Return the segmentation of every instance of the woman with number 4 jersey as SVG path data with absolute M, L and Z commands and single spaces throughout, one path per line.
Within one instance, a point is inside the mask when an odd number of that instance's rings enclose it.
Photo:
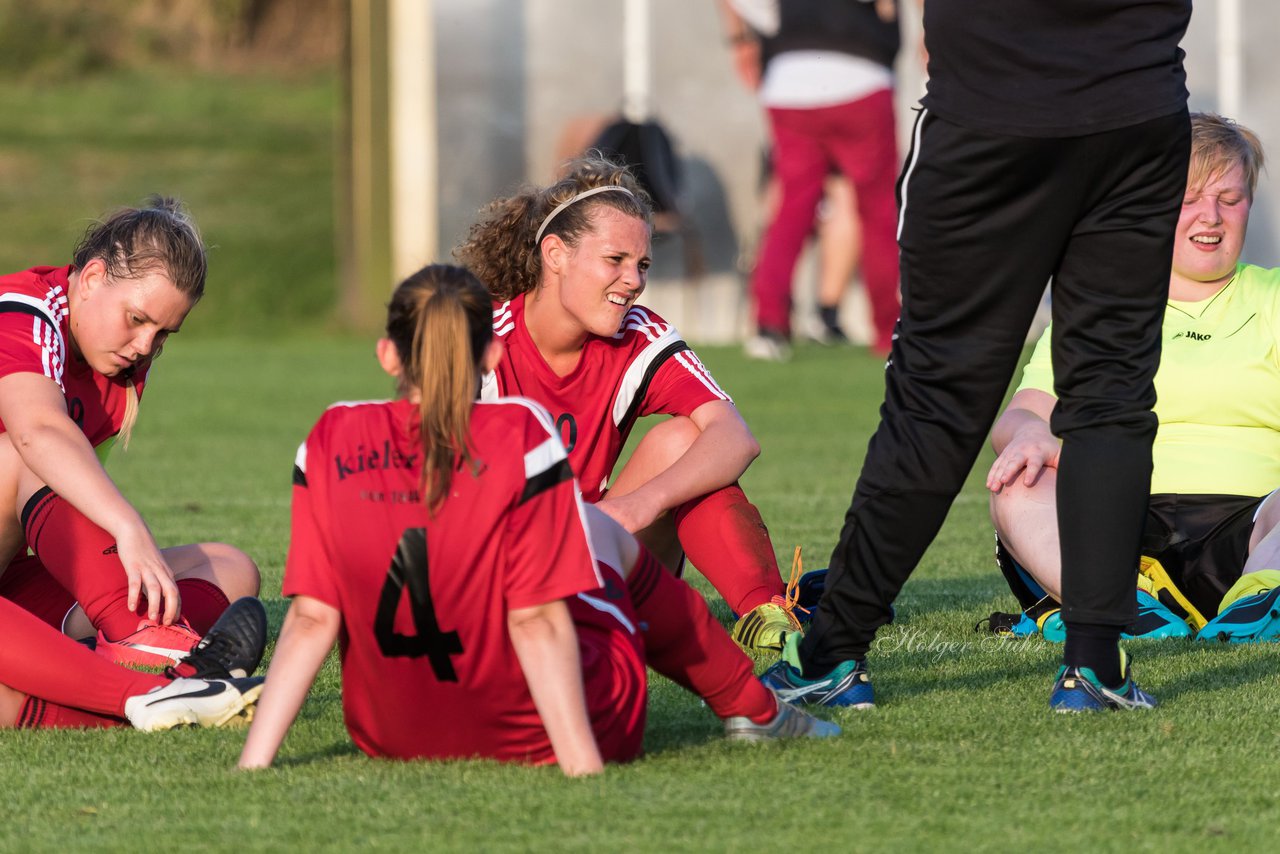
M 597 158 L 573 162 L 564 178 L 544 189 L 531 188 L 492 203 L 457 254 L 488 285 L 495 299 L 493 325 L 508 354 L 484 386 L 484 398 L 520 394 L 549 408 L 586 497 L 649 547 L 669 569 L 679 572 L 685 553 L 740 617 L 732 635 L 745 649 L 778 650 L 798 624 L 786 599 L 773 548 L 760 514 L 737 483 L 761 449 L 735 406 L 670 323 L 636 303 L 645 288 L 650 259 L 652 205 L 627 169 Z M 675 416 L 652 427 L 609 487 L 608 481 L 636 419 L 655 413 Z
M 646 663 L 702 696 L 736 739 L 834 735 L 839 729 L 781 703 L 753 677 L 751 661 L 729 640 L 698 593 L 667 573 L 606 515 L 584 506 L 553 423 L 543 407 L 521 398 L 476 402 L 482 374 L 497 367 L 503 347 L 492 335 L 490 296 L 475 277 L 460 267 L 431 266 L 407 279 L 391 297 L 386 336 L 376 347 L 381 366 L 398 381 L 403 396 L 395 401 L 335 404 L 319 419 L 296 457 L 292 534 L 283 591 L 293 598 L 240 765 L 269 766 L 331 646 L 341 640 L 344 721 L 356 745 L 371 756 L 492 759 L 557 764 L 570 776 L 598 772 L 605 761 L 626 761 L 639 755 L 645 720 Z M 586 514 L 594 514 L 588 539 Z

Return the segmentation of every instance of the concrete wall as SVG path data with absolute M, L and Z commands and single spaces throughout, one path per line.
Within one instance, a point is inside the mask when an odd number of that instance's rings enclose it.
M 455 245 L 482 203 L 526 179 L 544 183 L 553 176 L 566 135 L 581 130 L 582 118 L 613 115 L 620 110 L 623 82 L 623 0 L 436 0 L 441 148 L 441 246 Z M 762 221 L 758 188 L 764 128 L 759 107 L 734 77 L 716 5 L 712 0 L 653 0 L 653 114 L 671 132 L 684 165 L 690 216 L 696 227 L 706 272 L 690 277 L 685 242 L 673 235 L 655 241 L 655 268 L 646 302 L 697 341 L 735 340 L 746 327 L 745 283 L 739 269 L 747 264 Z M 1280 63 L 1272 46 L 1280 32 L 1280 5 L 1271 0 L 1243 0 L 1245 85 L 1240 120 L 1259 132 L 1280 153 L 1280 113 L 1267 108 L 1278 101 Z M 1198 0 L 1186 47 L 1193 109 L 1216 109 L 1216 0 Z M 1255 207 L 1245 258 L 1260 264 L 1280 265 L 1280 183 L 1264 180 Z M 900 140 L 906 141 L 912 116 L 910 108 L 924 90 L 918 43 L 920 27 L 913 3 L 905 2 L 904 47 L 898 68 Z M 798 317 L 812 300 L 811 263 L 804 262 L 797 276 Z M 865 311 L 860 292 L 847 299 L 846 322 L 856 331 L 864 328 Z
M 1258 133 L 1274 164 L 1280 164 L 1280 110 L 1280 60 L 1275 47 L 1280 34 L 1280 5 L 1271 0 L 1240 0 L 1243 27 L 1243 87 L 1239 115 L 1230 116 Z M 1217 48 L 1219 1 L 1215 0 L 1197 0 L 1192 25 L 1182 45 L 1187 54 L 1188 86 L 1191 93 L 1190 106 L 1192 110 L 1221 111 L 1217 89 Z M 1249 262 L 1266 266 L 1280 266 L 1280 166 L 1262 177 L 1251 213 L 1249 233 L 1243 257 Z

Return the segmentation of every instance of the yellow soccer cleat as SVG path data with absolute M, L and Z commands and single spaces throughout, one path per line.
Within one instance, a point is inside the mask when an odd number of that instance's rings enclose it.
M 783 596 L 774 596 L 771 601 L 758 606 L 741 617 L 735 624 L 731 633 L 732 637 L 741 647 L 749 652 L 758 651 L 781 651 L 788 635 L 800 631 L 800 624 Z

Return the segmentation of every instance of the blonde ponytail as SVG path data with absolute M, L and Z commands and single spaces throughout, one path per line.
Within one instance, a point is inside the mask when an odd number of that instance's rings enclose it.
M 473 466 L 474 462 L 468 443 L 470 411 L 479 386 L 479 372 L 474 358 L 465 344 L 469 339 L 466 309 L 459 293 L 453 289 L 441 288 L 426 299 L 421 311 L 413 348 L 416 360 L 409 373 L 418 378 L 420 431 L 423 448 L 422 485 L 424 503 L 433 510 L 449 492 L 455 460 L 461 465 Z
M 414 274 L 397 288 L 388 307 L 387 335 L 396 346 L 404 371 L 402 382 L 405 390 L 414 389 L 419 395 L 418 428 L 423 451 L 422 480 L 423 501 L 432 512 L 448 495 L 455 471 L 477 466 L 469 444 L 470 413 L 480 387 L 480 361 L 492 335 L 492 312 L 488 292 L 466 268 L 447 265 L 432 265 Z
M 118 433 L 118 439 L 122 450 L 127 451 L 133 429 L 138 416 L 139 404 L 139 397 L 133 379 L 127 379 L 125 389 L 126 394 L 125 401 L 125 408 L 120 429 Z

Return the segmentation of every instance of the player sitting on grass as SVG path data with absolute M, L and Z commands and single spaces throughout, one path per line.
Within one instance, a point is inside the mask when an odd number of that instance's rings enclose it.
M 292 534 L 282 591 L 293 598 L 270 668 L 264 696 L 240 760 L 241 767 L 269 766 L 335 640 L 341 640 L 344 718 L 355 745 L 372 756 L 489 759 L 558 764 L 569 776 L 599 772 L 604 761 L 629 761 L 640 753 L 646 710 L 646 663 L 703 697 L 734 739 L 835 735 L 840 729 L 782 703 L 753 676 L 751 662 L 715 621 L 700 594 L 669 574 L 608 516 L 583 504 L 557 432 L 545 408 L 521 398 L 476 402 L 483 372 L 494 370 L 503 352 L 493 335 L 489 294 L 471 273 L 460 267 L 430 266 L 410 277 L 393 295 L 377 358 L 404 395 L 396 401 L 335 405 L 325 412 L 299 450 L 295 467 Z
M 740 617 L 732 634 L 744 648 L 777 650 L 799 626 L 787 603 L 772 544 L 757 508 L 747 500 L 737 481 L 761 450 L 736 407 L 672 326 L 637 302 L 645 289 L 650 257 L 652 207 L 646 195 L 626 168 L 598 159 L 584 159 L 571 164 L 567 176 L 547 188 L 531 188 L 492 203 L 456 255 L 489 287 L 494 299 L 493 325 L 507 355 L 484 387 L 484 398 L 519 394 L 550 409 L 586 498 L 619 522 L 679 575 L 685 553 Z M 656 414 L 673 415 L 650 429 L 609 488 L 608 481 L 637 418 Z
M 37 268 L 0 277 L 0 537 L 0 594 L 75 637 L 96 636 L 99 651 L 120 662 L 164 666 L 188 652 L 233 599 L 258 593 L 258 569 L 243 552 L 221 543 L 202 543 L 160 550 L 145 522 L 114 485 L 101 463 L 118 437 L 126 447 L 151 362 L 204 292 L 206 250 L 191 220 L 174 200 L 154 196 L 144 208 L 121 210 L 87 230 L 69 266 Z
M 95 728 L 128 725 L 148 732 L 186 725 L 213 727 L 243 723 L 250 719 L 264 680 L 251 675 L 261 660 L 266 640 L 266 616 L 260 601 L 247 596 L 231 604 L 192 652 L 162 675 L 141 672 L 116 665 L 61 634 L 12 602 L 0 598 L 0 728 Z
M 1159 370 L 1155 378 L 1159 426 L 1153 447 L 1154 471 L 1143 539 L 1144 577 L 1163 578 L 1170 605 L 1180 600 L 1190 618 L 1212 617 L 1196 636 L 1204 640 L 1261 641 L 1280 637 L 1280 502 L 1275 490 L 1280 474 L 1280 272 L 1239 263 L 1256 182 L 1264 161 L 1261 145 L 1252 132 L 1214 114 L 1192 114 L 1192 152 L 1187 189 L 1177 229 Z M 1059 597 L 1061 567 L 1057 533 L 1055 487 L 1060 446 L 1049 425 L 1054 404 L 1050 330 L 1041 338 L 1015 395 L 993 429 L 992 442 L 999 456 L 988 474 L 992 518 L 1007 561 L 1006 570 L 1024 607 L 1035 607 L 1037 596 Z M 1154 620 L 1155 628 L 1137 626 L 1129 633 L 1190 634 L 1190 629 L 1166 612 L 1166 620 Z M 1155 599 L 1145 595 L 1147 617 L 1163 609 Z M 1074 681 L 1084 692 L 1096 687 L 1088 677 Z

